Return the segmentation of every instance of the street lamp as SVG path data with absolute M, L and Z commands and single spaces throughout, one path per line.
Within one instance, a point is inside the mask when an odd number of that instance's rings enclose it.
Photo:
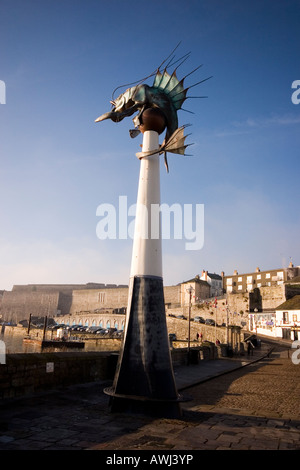
M 189 295 L 189 305 L 188 322 L 188 359 L 187 363 L 189 366 L 190 362 L 190 330 L 191 312 L 191 300 L 192 294 L 194 290 L 192 286 L 189 286 L 186 290 L 186 291 Z

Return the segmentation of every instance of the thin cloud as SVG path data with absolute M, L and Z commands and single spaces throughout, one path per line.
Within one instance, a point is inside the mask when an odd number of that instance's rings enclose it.
M 288 115 L 284 115 L 282 116 L 260 117 L 253 118 L 249 117 L 248 119 L 241 121 L 234 121 L 230 124 L 228 128 L 220 129 L 214 131 L 214 136 L 220 138 L 237 136 L 241 135 L 250 134 L 256 130 L 269 128 L 270 129 L 278 127 L 283 127 L 292 126 L 300 124 L 300 116 Z
M 277 116 L 257 118 L 249 118 L 245 121 L 237 122 L 233 122 L 233 126 L 237 128 L 261 128 L 278 126 L 282 126 L 295 125 L 300 123 L 300 116 L 286 115 L 281 116 Z

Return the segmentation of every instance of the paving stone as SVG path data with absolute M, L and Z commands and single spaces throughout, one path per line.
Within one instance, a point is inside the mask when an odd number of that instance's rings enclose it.
M 0 401 L 2 439 L 0 443 L 0 450 L 37 450 L 41 449 L 54 450 L 143 450 L 254 450 L 300 449 L 300 409 L 298 395 L 293 390 L 300 390 L 300 369 L 291 369 L 288 362 L 277 358 L 257 363 L 250 368 L 244 368 L 190 388 L 188 392 L 192 400 L 182 404 L 183 414 L 182 419 L 160 419 L 143 416 L 109 412 L 107 398 L 99 388 L 95 391 L 95 384 L 58 390 L 58 392 L 44 393 L 42 397 L 29 397 L 4 403 Z M 283 397 L 288 397 L 287 404 L 283 402 Z M 198 374 L 200 368 L 194 369 Z
M 7 443 L 11 442 L 15 440 L 14 437 L 5 435 L 1 435 L 3 436 L 0 436 L 0 442 L 3 443 Z

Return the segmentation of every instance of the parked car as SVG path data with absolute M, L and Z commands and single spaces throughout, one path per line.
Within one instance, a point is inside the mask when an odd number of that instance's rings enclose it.
M 195 316 L 194 319 L 195 322 L 203 323 L 204 325 L 205 321 L 204 318 L 200 316 Z
M 98 327 L 100 328 L 96 330 L 95 334 L 97 335 L 101 335 L 105 334 L 105 330 L 106 331 L 104 328 L 100 327 Z
M 187 317 L 183 315 L 177 315 L 177 318 L 180 319 L 185 319 L 186 321 Z
M 112 336 L 115 337 L 119 337 L 119 338 L 123 336 L 124 332 L 123 330 L 118 330 L 114 332 L 113 332 Z
M 64 328 L 66 326 L 63 324 L 57 324 L 50 326 L 49 329 L 56 330 L 60 328 Z
M 215 321 L 212 319 L 206 319 L 205 322 L 206 325 L 215 326 Z
M 88 328 L 87 328 L 86 332 L 88 333 L 92 333 L 95 334 L 99 329 L 103 329 L 99 326 L 92 326 Z
M 117 329 L 115 328 L 110 327 L 112 328 L 106 328 L 104 331 L 106 332 L 104 333 L 111 336 L 115 331 L 116 333 Z

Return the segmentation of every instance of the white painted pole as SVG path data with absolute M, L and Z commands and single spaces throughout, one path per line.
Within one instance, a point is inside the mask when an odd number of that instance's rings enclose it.
M 131 278 L 135 276 L 151 276 L 162 277 L 162 258 L 161 235 L 159 209 L 160 203 L 160 166 L 159 153 L 141 159 L 135 224 L 135 228 L 130 276 Z M 142 152 L 152 151 L 159 148 L 159 135 L 155 130 L 144 131 Z
M 160 203 L 160 167 L 159 152 L 149 156 L 141 157 L 134 236 L 125 330 L 112 388 L 103 390 L 111 397 L 111 407 L 112 411 L 129 410 L 142 411 L 151 414 L 176 417 L 181 416 L 180 403 L 180 397 L 177 392 L 171 357 L 165 310 L 162 270 L 162 260 L 161 237 L 159 209 Z M 147 109 L 143 115 L 143 152 L 156 151 L 159 147 L 159 128 L 163 131 L 165 123 L 155 110 L 150 109 L 147 116 Z

